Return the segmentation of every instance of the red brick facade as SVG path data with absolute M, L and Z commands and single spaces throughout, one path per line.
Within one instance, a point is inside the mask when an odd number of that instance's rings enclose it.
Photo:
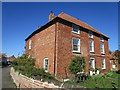
M 102 73 L 106 72 L 110 70 L 109 55 L 108 41 L 109 37 L 108 37 L 103 34 L 102 34 L 93 28 L 86 24 L 80 21 L 78 22 L 76 21 L 78 20 L 64 13 L 62 13 L 50 21 L 45 25 L 40 28 L 31 34 L 26 40 L 26 53 L 36 58 L 35 66 L 38 67 L 43 68 L 44 64 L 44 58 L 48 58 L 48 72 L 52 73 L 50 74 L 61 75 L 68 75 L 69 73 L 68 66 L 70 63 L 71 59 L 75 56 L 84 56 L 86 61 L 86 67 L 85 71 L 89 73 L 89 69 L 90 65 L 89 66 L 90 57 L 93 57 L 95 60 L 95 67 L 101 67 L 101 59 L 103 59 L 104 57 L 106 64 L 106 69 L 102 69 L 101 72 Z M 73 53 L 72 50 L 72 38 L 75 37 L 80 39 L 80 53 Z M 92 53 L 90 53 L 89 48 L 89 42 L 91 39 L 91 38 L 89 38 L 89 31 L 92 31 L 94 37 L 92 38 L 93 42 L 94 40 L 94 52 Z M 105 54 L 101 54 L 100 49 L 100 36 L 102 35 L 104 39 L 104 50 Z M 80 34 L 76 34 L 72 32 L 72 26 L 73 24 L 78 25 L 80 28 Z M 31 49 L 29 50 L 28 48 L 30 39 L 32 42 Z

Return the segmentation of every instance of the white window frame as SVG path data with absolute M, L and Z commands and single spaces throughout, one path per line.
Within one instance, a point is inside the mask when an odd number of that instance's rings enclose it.
M 94 41 L 92 40 L 90 40 L 89 43 L 89 48 L 90 52 L 94 52 Z M 91 45 L 90 41 L 93 41 L 92 42 L 92 47 Z M 92 50 L 90 50 L 90 48 L 91 46 L 92 48 Z
M 100 41 L 103 42 L 104 42 L 104 40 L 103 36 L 100 36 Z
M 105 54 L 104 45 L 104 43 L 102 41 L 100 44 L 100 50 L 101 54 Z M 102 43 L 103 46 L 101 46 Z M 101 49 L 102 49 L 102 50 L 101 51 Z
M 32 47 L 32 40 L 30 40 L 29 43 L 28 49 L 30 50 Z
M 80 39 L 78 38 L 73 37 L 72 40 L 72 52 L 76 52 L 80 53 Z M 73 41 L 74 39 L 78 39 L 78 51 L 73 50 Z
M 46 73 L 47 72 L 48 72 L 49 60 L 48 58 L 44 58 L 44 63 L 43 67 Z M 46 65 L 46 63 L 46 59 L 47 61 L 47 69 L 46 67 L 45 63 Z
M 101 60 L 101 65 L 102 69 L 106 69 L 106 59 L 101 59 L 102 61 Z
M 90 30 L 88 33 L 89 33 L 89 38 L 93 38 L 93 34 Z
M 78 34 L 80 34 L 80 30 L 79 26 L 73 25 L 72 26 L 72 32 Z M 77 29 L 78 31 L 79 32 L 75 32 L 74 29 Z M 77 28 L 74 28 L 75 27 Z
M 96 69 L 95 68 L 95 58 L 91 57 L 90 58 L 90 68 L 92 68 Z M 91 66 L 91 61 L 92 63 L 92 67 Z

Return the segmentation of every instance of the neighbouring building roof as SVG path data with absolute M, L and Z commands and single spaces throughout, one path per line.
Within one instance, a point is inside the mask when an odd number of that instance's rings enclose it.
M 119 59 L 115 56 L 115 52 L 114 52 L 110 54 L 110 60 L 117 60 Z
M 103 34 L 95 29 L 89 25 L 71 16 L 66 14 L 63 12 L 61 13 L 57 16 L 55 16 L 52 20 L 47 23 L 47 24 L 56 19 L 56 18 L 60 18 L 73 23 L 80 26 L 92 31 L 104 36 L 104 37 L 109 38 L 109 37 Z M 40 29 L 44 27 L 46 24 L 45 25 L 35 31 L 29 36 L 24 40 L 26 41 L 35 34 L 40 31 L 42 31 Z
M 13 55 L 9 57 L 7 57 L 7 61 L 12 61 L 17 58 Z

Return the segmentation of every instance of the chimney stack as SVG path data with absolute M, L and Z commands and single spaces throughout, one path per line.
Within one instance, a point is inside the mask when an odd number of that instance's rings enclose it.
M 49 21 L 53 19 L 55 17 L 53 12 L 51 11 L 50 10 Z

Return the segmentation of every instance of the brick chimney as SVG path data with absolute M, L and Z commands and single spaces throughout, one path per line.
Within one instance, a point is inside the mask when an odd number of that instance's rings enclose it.
M 55 17 L 53 12 L 51 10 L 49 17 L 49 21 L 53 19 Z

